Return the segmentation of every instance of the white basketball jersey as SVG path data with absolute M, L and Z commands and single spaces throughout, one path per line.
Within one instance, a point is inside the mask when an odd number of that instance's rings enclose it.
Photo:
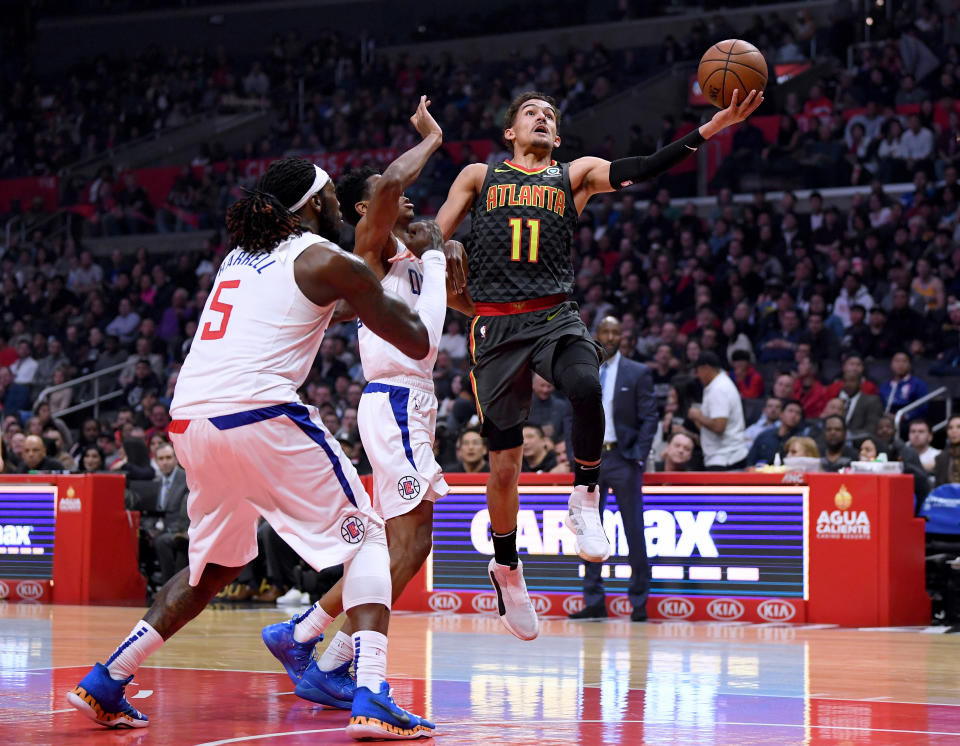
M 372 332 L 358 321 L 358 342 L 364 377 L 368 382 L 396 376 L 412 376 L 432 382 L 432 373 L 436 359 L 436 352 L 422 360 L 415 360 L 404 354 L 393 345 Z M 409 307 L 414 308 L 419 298 L 423 280 L 423 273 L 420 261 L 412 256 L 393 263 L 381 282 L 384 289 L 390 291 L 403 299 Z M 404 244 L 397 238 L 398 254 L 406 249 Z
M 320 307 L 308 300 L 299 289 L 294 276 L 294 260 L 309 246 L 320 243 L 336 249 L 334 244 L 311 232 L 284 240 L 271 254 L 250 255 L 239 249 L 232 250 L 224 260 L 199 321 L 190 351 L 179 374 L 171 409 L 173 418 L 188 419 L 223 415 L 267 405 L 299 401 L 297 391 L 308 376 L 336 304 Z

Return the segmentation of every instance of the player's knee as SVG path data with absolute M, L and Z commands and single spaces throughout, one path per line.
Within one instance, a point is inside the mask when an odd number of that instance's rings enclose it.
M 599 379 L 598 368 L 594 365 L 585 364 L 581 363 L 570 367 L 564 374 L 562 388 L 575 410 L 583 408 L 602 408 L 602 390 Z
M 392 594 L 391 572 L 391 560 L 387 547 L 386 535 L 383 525 L 371 522 L 368 527 L 361 547 L 350 561 L 345 564 L 342 596 L 344 610 L 364 604 L 381 604 L 389 608 Z
M 490 475 L 487 483 L 494 488 L 512 488 L 516 486 L 521 470 L 521 464 L 518 460 L 493 458 L 490 464 Z

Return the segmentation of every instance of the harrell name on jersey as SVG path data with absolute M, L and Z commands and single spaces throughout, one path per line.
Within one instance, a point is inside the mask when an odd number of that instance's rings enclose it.
M 306 233 L 283 240 L 271 254 L 249 254 L 238 248 L 230 252 L 222 263 L 197 328 L 190 351 L 179 374 L 170 413 L 176 419 L 206 418 L 269 405 L 300 401 L 297 392 L 307 377 L 317 354 L 325 331 L 333 315 L 335 304 L 319 308 L 304 296 L 294 278 L 294 261 L 309 246 L 319 243 L 335 248 L 334 244 L 313 233 Z
M 558 164 L 554 161 L 548 166 L 531 172 L 507 160 L 488 167 L 483 186 L 471 209 L 471 229 L 465 246 L 468 257 L 468 289 L 474 301 L 497 303 L 519 301 L 560 294 L 569 295 L 573 289 L 574 274 L 571 256 L 571 242 L 578 220 L 569 174 L 569 164 Z

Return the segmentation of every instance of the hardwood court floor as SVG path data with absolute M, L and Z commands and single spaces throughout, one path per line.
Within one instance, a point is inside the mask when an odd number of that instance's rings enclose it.
M 677 622 L 638 624 L 615 620 L 588 623 L 545 619 L 539 639 L 524 644 L 503 630 L 496 616 L 395 614 L 390 631 L 389 675 L 398 702 L 437 721 L 436 744 L 642 744 L 960 744 L 960 636 L 910 630 L 856 630 L 807 626 Z M 128 698 L 151 717 L 151 727 L 134 731 L 105 731 L 65 705 L 64 695 L 96 660 L 104 660 L 141 615 L 143 609 L 1 604 L 0 609 L 0 743 L 129 745 L 254 743 L 265 744 L 351 743 L 343 731 L 349 717 L 344 711 L 326 710 L 295 697 L 290 681 L 261 644 L 260 627 L 288 617 L 278 609 L 208 609 L 147 662 L 128 689 Z

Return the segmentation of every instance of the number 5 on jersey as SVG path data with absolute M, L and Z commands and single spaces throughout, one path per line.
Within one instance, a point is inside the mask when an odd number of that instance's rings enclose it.
M 529 230 L 529 245 L 528 262 L 538 262 L 540 219 L 527 219 L 526 223 Z M 512 238 L 511 261 L 521 261 L 521 246 L 523 223 L 522 218 L 510 218 L 509 223 L 512 230 Z
M 218 328 L 214 329 L 209 321 L 203 325 L 201 336 L 201 340 L 218 340 L 225 336 L 228 323 L 234 306 L 220 300 L 221 291 L 238 288 L 240 284 L 240 280 L 222 281 L 217 287 L 214 293 L 209 306 L 209 310 L 215 312 L 222 314 L 222 319 Z

